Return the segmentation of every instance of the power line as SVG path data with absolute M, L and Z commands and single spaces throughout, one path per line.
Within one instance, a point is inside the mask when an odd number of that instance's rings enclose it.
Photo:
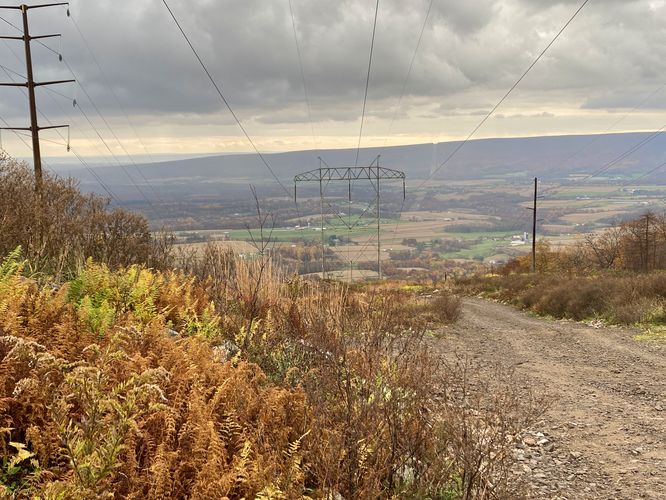
M 260 151 L 229 103 L 229 102 L 214 79 L 187 35 L 181 25 L 174 13 L 169 6 L 166 0 L 161 0 L 187 43 L 213 86 L 248 141 L 262 162 L 269 171 L 273 177 L 290 199 L 292 198 L 292 194 L 284 185 L 277 176 L 265 157 Z
M 631 110 L 616 120 L 600 134 L 596 135 L 589 141 L 585 143 L 582 147 L 578 149 L 559 164 L 560 167 L 567 163 L 583 151 L 596 142 L 607 133 L 628 117 L 643 107 L 647 102 L 664 88 L 666 84 L 663 84 L 653 91 L 637 105 Z
M 401 108 L 402 103 L 406 90 L 408 82 L 410 78 L 415 60 L 420 47 L 434 1 L 435 0 L 430 0 L 427 9 L 414 51 L 411 58 L 407 73 L 404 79 L 398 103 L 389 126 L 388 132 L 384 142 L 385 147 L 388 139 L 392 132 L 393 126 L 396 120 L 398 112 Z
M 637 181 L 649 176 L 659 170 L 665 166 L 666 166 L 666 162 L 664 162 L 645 173 L 641 175 L 637 178 L 636 179 L 632 179 L 632 181 L 625 184 L 621 187 L 626 187 L 626 186 L 636 182 Z
M 36 42 L 56 55 L 60 56 L 60 53 L 54 49 L 53 49 L 42 41 L 38 39 L 34 39 L 35 43 Z M 1 21 L 5 23 L 11 27 L 17 30 L 23 32 L 22 28 L 11 22 L 5 18 L 1 16 L 0 17 L 0 21 Z
M 41 150 L 39 138 L 39 132 L 47 128 L 59 128 L 67 125 L 58 125 L 47 127 L 40 127 L 38 123 L 36 100 L 36 87 L 73 82 L 75 80 L 59 80 L 35 83 L 33 73 L 32 50 L 31 40 L 58 37 L 60 34 L 52 34 L 31 36 L 29 30 L 29 13 L 31 9 L 54 7 L 65 3 L 50 3 L 46 4 L 11 6 L 0 6 L 0 9 L 13 9 L 20 10 L 22 21 L 22 36 L 2 36 L 3 39 L 22 40 L 25 52 L 26 83 L 3 83 L 2 86 L 13 86 L 26 87 L 29 108 L 30 128 L 18 127 L 19 130 L 29 130 L 31 134 L 35 189 L 39 204 L 43 204 L 43 180 Z M 40 239 L 42 234 L 40 229 Z
M 72 123 L 76 120 L 66 111 L 60 103 L 52 94 L 60 96 L 68 100 L 71 98 L 53 89 L 50 89 L 49 97 L 58 107 L 61 113 Z M 100 156 L 104 158 L 106 166 L 113 168 L 114 166 L 112 162 L 108 160 L 108 154 L 101 150 L 95 142 L 94 136 L 92 140 L 88 135 L 83 133 L 83 127 L 81 127 L 81 133 L 84 138 L 92 142 L 92 145 Z M 117 204 L 122 205 L 119 199 L 101 179 L 101 177 L 93 170 L 88 170 L 100 183 L 105 190 Z M 70 150 L 85 167 L 88 167 L 88 163 L 78 154 L 74 147 L 70 143 Z M 44 118 L 48 120 L 44 114 L 40 112 Z
M 398 232 L 400 221 L 401 223 L 401 217 L 404 209 L 406 198 L 403 198 L 400 209 L 399 208 L 398 216 L 396 220 L 396 223 L 395 228 L 393 233 L 393 237 L 394 245 L 396 240 Z
M 52 102 L 57 106 L 60 111 L 67 119 L 69 121 L 73 123 L 78 120 L 76 119 L 65 110 L 62 105 L 53 95 L 59 96 L 70 101 L 70 97 L 53 89 L 48 89 L 49 93 L 48 95 Z M 104 158 L 105 162 L 105 166 L 113 168 L 113 160 L 109 161 L 109 155 L 104 150 L 100 149 L 94 137 L 89 136 L 83 132 L 83 127 L 80 127 L 80 131 L 83 138 L 91 142 L 92 147 L 96 150 L 98 155 Z M 70 146 L 73 152 L 74 148 Z
M 565 30 L 573 21 L 590 0 L 584 0 L 582 3 L 550 42 L 546 46 L 532 63 L 528 67 L 517 80 L 497 103 L 484 117 L 469 134 L 424 181 L 414 190 L 420 190 L 427 182 L 431 180 L 438 171 L 442 168 L 465 146 L 476 133 L 495 112 L 511 94 L 556 41 Z
M 291 0 L 288 0 L 289 7 L 291 18 L 295 44 L 299 65 L 301 78 L 307 109 L 312 135 L 313 143 L 315 150 L 319 149 L 314 128 L 310 98 L 308 88 L 306 81 L 300 45 L 298 38 L 294 12 Z
M 82 164 L 98 181 L 102 187 L 107 193 L 111 199 L 115 200 L 117 204 L 120 204 L 119 200 L 115 197 L 113 193 L 104 183 L 101 179 L 83 159 L 76 152 L 72 150 L 72 151 Z M 23 143 L 29 150 L 33 150 L 31 146 L 25 139 L 25 135 L 20 133 L 15 130 L 11 130 Z M 46 161 L 42 161 L 43 165 L 56 175 L 58 175 L 53 168 Z M 9 123 L 2 117 L 0 117 L 0 121 L 2 121 L 5 125 L 9 126 Z M 40 138 L 40 140 L 45 140 L 44 138 Z M 53 142 L 48 140 L 47 140 L 47 142 Z
M 16 71 L 15 71 L 8 67 L 0 64 L 0 68 L 4 70 L 7 75 L 12 74 L 18 77 L 22 80 L 27 80 L 26 76 Z M 8 45 L 6 41 L 2 41 L 6 44 L 4 45 Z
M 607 133 L 635 112 L 643 107 L 649 100 L 666 87 L 666 84 L 662 84 L 653 91 L 631 110 L 616 120 L 600 134 L 595 135 L 591 140 L 587 142 L 581 147 L 575 151 L 564 160 L 557 165 L 556 170 L 562 167 L 583 151 L 593 144 L 598 141 Z M 592 178 L 609 169 L 630 154 L 631 154 L 656 137 L 649 136 L 646 140 L 640 142 L 614 159 L 607 162 L 597 170 L 588 175 L 578 182 L 584 182 Z M 541 196 L 544 197 L 550 194 L 557 189 L 556 185 L 543 191 Z M 654 135 L 664 130 L 665 126 L 651 134 Z
M 41 137 L 40 140 L 61 145 L 68 146 L 70 150 L 84 167 L 98 182 L 102 188 L 116 204 L 121 205 L 120 201 L 110 188 L 104 182 L 101 178 L 71 146 L 68 141 L 62 143 Z M 19 73 L 12 70 L 4 65 L 0 65 L 3 70 L 10 80 L 14 81 L 10 73 L 12 73 L 22 79 L 26 78 Z M 4 43 L 17 60 L 20 62 L 20 59 L 11 46 L 5 42 Z M 69 98 L 60 92 L 48 86 L 44 88 L 53 93 Z M 51 125 L 53 124 L 44 113 L 37 107 L 38 113 Z M 55 102 L 59 107 L 68 120 L 72 121 L 71 116 L 63 110 L 59 103 Z M 54 129 L 63 141 L 66 141 L 58 129 Z M 14 130 L 14 132 L 17 136 L 22 134 Z M 26 144 L 25 140 L 21 139 L 24 144 Z M 24 94 L 25 90 L 21 89 Z
M 369 87 L 374 49 L 379 6 L 379 0 L 376 1 L 376 2 L 370 48 L 364 95 L 358 141 L 355 158 L 355 167 L 357 167 L 359 158 L 361 143 L 362 139 Z M 351 281 L 351 271 L 353 263 L 357 259 L 349 259 L 350 271 L 350 283 Z M 359 223 L 364 214 L 369 209 L 366 209 L 359 217 L 354 225 L 354 227 Z M 350 219 L 349 230 L 350 234 L 352 228 Z M 349 218 L 351 218 L 351 211 L 349 208 Z M 378 229 L 379 227 L 379 214 L 377 214 L 378 218 Z M 367 245 L 371 241 L 369 238 Z M 379 194 L 377 194 L 377 198 L 379 199 Z M 378 266 L 380 265 L 378 259 Z
M 7 129 L 8 129 L 16 135 L 18 139 L 20 139 L 25 146 L 26 146 L 28 150 L 32 151 L 32 146 L 26 141 L 25 137 L 32 137 L 24 134 L 20 134 L 17 130 L 13 130 L 10 126 L 9 122 L 0 116 L 0 121 L 5 124 Z M 45 166 L 55 174 L 55 170 L 46 162 L 42 160 L 43 165 Z M 5 150 L 4 147 L 0 146 L 0 149 Z
M 99 131 L 94 125 L 90 118 L 80 105 L 77 105 L 77 107 L 103 144 L 109 152 L 111 156 L 121 168 L 128 178 L 133 186 L 147 202 L 150 207 L 156 214 L 158 213 L 156 209 L 141 187 L 136 182 L 129 172 L 127 168 L 117 157 Z
M 94 170 L 71 146 L 68 139 L 65 144 L 49 140 L 42 137 L 41 140 L 54 143 L 61 145 L 65 145 L 68 149 L 78 160 L 91 175 L 95 178 L 102 188 L 117 205 L 121 205 L 119 198 L 115 195 L 111 189 Z M 38 108 L 39 114 L 50 124 L 52 124 L 49 118 Z M 61 140 L 65 141 L 65 140 L 60 131 L 56 129 L 56 133 L 60 136 Z
M 143 190 L 138 185 L 125 166 L 118 159 L 93 123 L 79 104 L 77 107 L 109 152 L 113 158 L 118 164 L 127 176 L 133 186 L 145 200 L 155 213 L 157 212 L 154 206 Z M 77 81 L 76 82 L 84 93 L 100 117 L 105 123 L 114 136 L 118 140 L 112 130 L 87 91 L 65 58 L 57 51 L 53 49 L 40 40 L 34 40 L 50 51 L 58 56 L 60 61 L 64 63 L 67 68 Z M 19 31 L 23 30 L 0 15 L 0 20 Z M 51 90 L 55 93 L 62 95 L 60 92 Z
M 616 190 L 609 193 L 610 194 L 617 192 L 630 185 L 635 183 L 640 180 L 645 178 L 666 166 L 666 162 L 663 162 L 655 167 L 633 179 L 630 180 L 624 183 Z
M 71 147 L 69 141 L 61 143 L 40 136 L 40 140 L 47 142 L 65 146 L 75 155 L 80 162 L 87 170 L 98 182 L 100 185 L 116 203 L 120 204 L 118 199 L 107 185 L 102 180 L 99 176 Z M 14 81 L 10 73 L 19 74 L 4 66 L 0 66 L 11 81 Z M 37 107 L 37 112 L 46 120 L 48 124 L 52 126 L 53 124 L 49 118 Z M 54 129 L 63 141 L 65 140 L 58 128 Z M 17 131 L 13 132 L 18 136 L 25 135 L 30 136 L 26 134 L 21 134 Z M 21 90 L 25 96 L 26 90 L 22 89 Z M 25 140 L 21 139 L 26 144 L 27 144 Z M 50 89 L 50 87 L 46 87 L 45 88 Z M 2 121 L 6 123 L 4 119 Z
M 413 68 L 418 52 L 419 51 L 432 8 L 434 0 L 430 0 L 426 12 L 419 34 L 415 48 L 411 58 L 405 78 L 403 82 L 399 99 L 390 123 L 388 131 L 383 145 L 386 146 L 388 139 L 392 132 L 398 113 L 402 107 L 402 103 Z M 395 228 L 393 232 L 393 237 L 394 243 L 397 235 L 402 214 L 404 208 L 406 199 L 404 196 L 401 205 L 396 222 Z
M 616 189 L 607 193 L 607 197 L 615 193 L 622 191 L 626 187 L 630 185 L 634 184 L 638 181 L 645 178 L 659 170 L 666 167 L 666 162 L 662 162 L 648 171 L 641 174 L 637 177 L 633 179 L 627 181 L 621 185 Z
M 91 47 L 75 19 L 70 15 L 71 20 L 97 68 L 101 75 L 105 85 L 114 98 L 125 118 L 128 124 L 139 142 L 150 158 L 148 150 L 138 134 L 131 121 L 128 114 L 110 83 L 108 78 L 101 66 Z M 104 118 L 102 117 L 106 125 L 118 143 L 148 186 L 159 201 L 164 202 L 156 191 L 153 185 L 146 177 L 143 172 L 118 138 Z
M 130 161 L 135 167 L 140 175 L 148 186 L 159 199 L 159 197 L 152 186 L 150 182 L 145 176 L 124 146 L 113 129 L 108 122 L 84 86 L 77 81 L 79 86 L 97 114 Z M 95 132 L 116 161 L 130 179 L 132 183 L 153 210 L 156 210 L 151 201 L 145 193 L 134 180 L 127 169 L 112 151 L 97 129 L 95 127 Z M 79 104 L 76 105 L 88 122 L 94 127 L 92 123 Z M 73 74 L 74 73 L 67 62 L 63 58 L 63 61 Z
M 666 127 L 666 124 L 659 129 L 637 143 L 630 148 L 614 158 L 614 159 L 606 163 L 601 167 L 589 174 L 580 181 L 578 182 L 584 182 L 605 172 L 627 157 L 629 156 L 659 136 Z
M 355 163 L 354 167 L 358 166 L 358 162 L 361 144 L 367 100 L 370 79 L 373 55 L 377 21 L 378 16 L 379 2 L 381 0 L 377 0 L 376 3 L 371 41 L 370 51 L 365 88 L 359 135 L 358 143 L 356 152 Z

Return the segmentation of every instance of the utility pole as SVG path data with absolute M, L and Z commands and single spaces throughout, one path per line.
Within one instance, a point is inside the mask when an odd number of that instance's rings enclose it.
M 650 214 L 646 212 L 645 217 L 645 267 L 644 267 L 646 274 L 650 269 Z
M 321 174 L 322 170 L 322 160 L 320 157 L 319 162 L 319 180 L 320 202 L 320 210 L 321 218 L 320 216 L 321 248 L 322 279 L 326 280 L 326 262 L 325 257 L 326 253 L 325 246 L 324 215 L 324 209 L 323 202 L 324 204 L 323 189 L 323 178 Z M 296 184 L 294 185 L 295 193 L 295 200 L 296 198 Z
M 62 36 L 59 34 L 31 36 L 29 30 L 28 11 L 32 9 L 68 5 L 68 2 L 60 2 L 36 5 L 0 6 L 0 9 L 20 10 L 22 14 L 23 28 L 23 36 L 0 36 L 0 39 L 17 40 L 23 40 L 25 49 L 27 83 L 0 83 L 0 86 L 27 87 L 28 93 L 30 113 L 30 127 L 1 127 L 1 129 L 12 130 L 23 130 L 30 131 L 32 135 L 32 146 L 35 181 L 35 190 L 41 203 L 43 192 L 43 180 L 41 156 L 39 137 L 39 130 L 68 127 L 68 125 L 61 125 L 42 127 L 38 126 L 35 87 L 57 84 L 74 82 L 76 80 L 62 80 L 42 82 L 35 82 L 33 76 L 33 70 L 31 48 L 31 40 Z
M 536 235 L 537 213 L 537 192 L 538 180 L 535 176 L 534 181 L 534 198 L 532 212 L 533 210 L 532 233 L 532 272 L 535 273 L 536 271 Z
M 377 215 L 377 257 L 378 273 L 378 277 L 381 282 L 382 278 L 381 257 L 381 249 L 380 226 L 380 173 L 379 156 L 377 159 L 376 166 L 377 170 L 376 171 L 377 195 L 376 205 Z

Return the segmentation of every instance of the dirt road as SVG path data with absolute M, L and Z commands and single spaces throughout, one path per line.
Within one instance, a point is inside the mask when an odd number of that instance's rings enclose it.
M 498 362 L 515 368 L 517 374 L 530 380 L 537 390 L 548 394 L 549 408 L 532 432 L 534 437 L 516 449 L 514 455 L 518 460 L 515 473 L 526 478 L 530 484 L 534 498 L 609 499 L 666 498 L 666 344 L 635 340 L 636 331 L 618 328 L 596 328 L 580 323 L 539 319 L 503 305 L 479 299 L 465 299 L 463 319 L 446 333 L 448 350 L 472 358 L 482 366 Z

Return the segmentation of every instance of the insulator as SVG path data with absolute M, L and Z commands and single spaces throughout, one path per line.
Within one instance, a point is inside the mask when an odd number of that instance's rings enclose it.
M 73 103 L 73 107 L 76 107 L 77 105 L 77 101 L 75 97 L 72 102 Z
M 67 17 L 70 17 L 71 16 L 70 11 L 69 7 L 68 9 L 67 7 L 66 12 Z

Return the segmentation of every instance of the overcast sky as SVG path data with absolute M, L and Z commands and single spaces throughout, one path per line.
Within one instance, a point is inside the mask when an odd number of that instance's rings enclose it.
M 85 111 L 115 154 L 145 154 L 141 141 L 151 154 L 230 152 L 251 150 L 177 29 L 161 0 L 72 0 L 70 20 L 62 8 L 31 10 L 31 34 L 62 32 L 63 38 L 44 41 L 55 50 L 60 51 L 123 146 L 118 144 L 83 91 L 70 84 L 57 86 L 64 97 L 38 89 L 38 107 L 52 123 L 72 123 L 72 146 L 83 155 L 109 153 L 81 114 Z M 170 5 L 260 150 L 270 151 L 357 146 L 375 0 L 292 0 L 312 118 L 310 122 L 298 60 L 288 0 L 169 0 Z M 430 0 L 380 0 L 373 65 L 369 89 L 363 147 L 441 141 L 464 138 L 510 87 L 578 7 L 583 0 L 435 0 L 401 105 L 397 104 Z M 618 132 L 657 129 L 666 123 L 666 0 L 591 0 L 536 67 L 475 137 L 504 137 L 604 132 L 634 107 L 641 106 L 610 130 Z M 19 89 L 1 87 L 0 116 L 15 126 L 27 125 L 27 101 Z M 36 80 L 71 78 L 67 67 L 52 53 L 37 45 L 34 49 Z M 21 42 L 0 42 L 0 64 L 24 76 L 25 72 Z M 29 151 L 9 133 L 2 133 L 4 148 L 18 157 Z M 65 156 L 64 147 L 45 142 L 46 155 Z M 4 10 L 0 15 L 14 24 L 20 24 L 20 14 Z M 73 23 L 74 18 L 102 69 L 102 74 Z M 55 131 L 44 131 L 44 139 L 62 141 Z M 19 33 L 0 21 L 3 34 Z M 71 105 L 76 97 L 80 111 Z

